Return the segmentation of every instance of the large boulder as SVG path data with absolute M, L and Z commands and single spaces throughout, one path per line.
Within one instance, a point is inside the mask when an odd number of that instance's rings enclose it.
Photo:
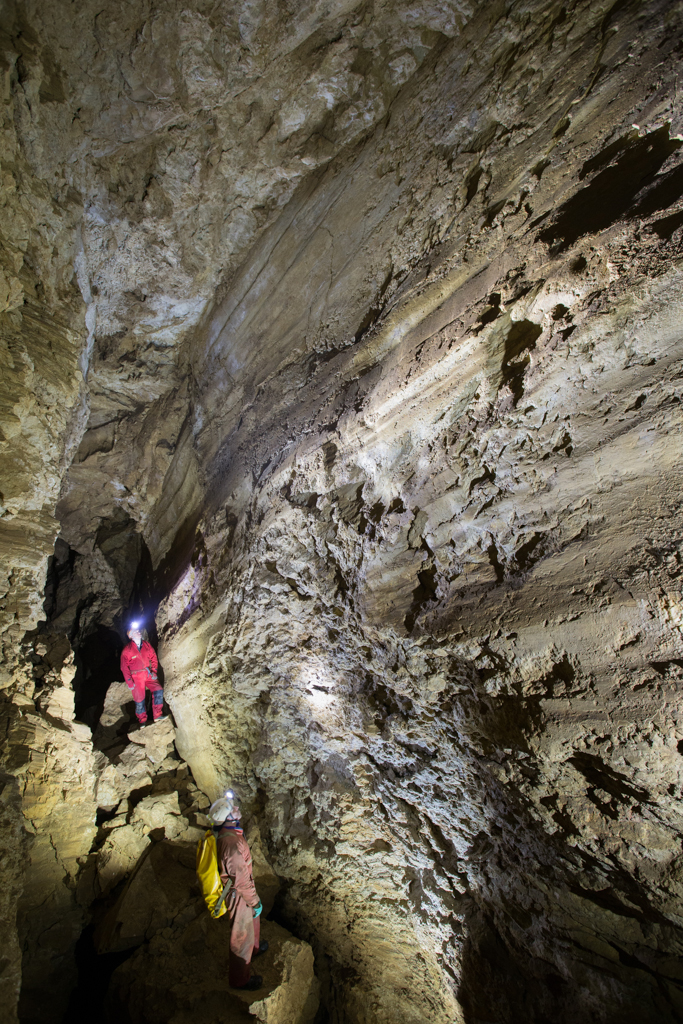
M 132 733 L 127 744 L 119 749 L 109 747 L 106 756 L 114 759 L 111 763 L 105 763 L 100 772 L 97 787 L 97 806 L 106 810 L 113 810 L 122 798 L 135 791 L 152 785 L 152 777 L 160 768 L 173 747 L 173 727 L 167 719 L 163 722 Z M 99 757 L 105 759 L 105 754 L 99 753 Z
M 236 993 L 240 1001 L 248 1007 L 251 1014 L 264 1024 L 310 1024 L 315 1018 L 319 1003 L 319 984 L 314 972 L 314 961 L 313 952 L 309 944 L 292 936 L 273 922 L 265 922 L 261 933 L 271 943 L 268 953 L 258 960 L 258 972 L 262 974 L 264 980 L 263 989 L 253 993 L 240 992 Z
M 187 827 L 187 821 L 181 817 L 181 812 L 177 791 L 163 793 L 154 793 L 142 799 L 137 805 L 132 815 L 131 822 L 134 826 L 139 826 L 144 834 L 160 829 L 164 830 L 166 838 L 174 838 Z
M 149 838 L 140 831 L 131 825 L 123 825 L 111 831 L 99 853 L 97 861 L 97 875 L 102 893 L 106 894 L 129 874 L 150 842 Z
M 134 720 L 134 704 L 131 692 L 127 684 L 122 681 L 114 681 L 109 685 L 106 695 L 103 710 L 93 736 L 93 743 L 97 749 L 106 750 L 118 742 L 120 736 Z
M 146 757 L 154 765 L 160 765 L 165 759 L 174 746 L 175 730 L 170 718 L 166 717 L 154 723 L 150 723 L 144 727 L 131 733 L 129 737 L 130 742 L 144 749 Z
M 113 973 L 108 996 L 108 1008 L 111 1018 L 131 1024 L 194 1024 L 198 1021 L 209 1021 L 213 1024 L 245 1024 L 256 1020 L 268 1024 L 312 1024 L 319 1006 L 319 984 L 314 972 L 314 960 L 311 946 L 274 922 L 262 921 L 262 936 L 269 942 L 269 950 L 259 958 L 253 969 L 263 976 L 263 987 L 254 993 L 231 989 L 228 983 L 229 925 L 225 917 L 214 923 L 203 910 L 196 918 L 180 927 L 168 927 L 159 932 Z
M 98 953 L 115 952 L 138 946 L 168 925 L 189 908 L 189 918 L 195 917 L 203 909 L 194 890 L 195 849 L 193 844 L 175 844 L 164 841 L 149 845 L 120 897 L 96 931 L 95 942 Z
M 146 757 L 144 748 L 130 742 L 117 756 L 115 766 L 117 770 L 118 785 L 122 795 L 128 795 L 136 789 L 140 789 L 151 784 L 151 766 Z
M 107 764 L 101 772 L 98 778 L 96 790 L 96 799 L 98 808 L 108 811 L 114 810 L 118 805 L 127 791 L 123 774 L 112 764 Z

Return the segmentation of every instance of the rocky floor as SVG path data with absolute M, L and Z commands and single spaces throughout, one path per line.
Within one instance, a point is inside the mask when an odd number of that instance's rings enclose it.
M 82 969 L 77 977 L 76 946 L 84 929 L 86 971 L 92 968 L 92 951 L 107 962 L 116 953 L 127 957 L 114 973 L 107 992 L 93 992 L 104 1003 L 87 1011 L 112 1021 L 171 1020 L 179 1024 L 198 1009 L 196 987 L 173 988 L 200 976 L 207 1004 L 221 1000 L 238 1008 L 225 1021 L 248 1019 L 250 1012 L 262 1021 L 309 1024 L 318 1008 L 318 988 L 310 946 L 264 916 L 264 933 L 273 940 L 262 965 L 268 982 L 260 992 L 240 995 L 227 987 L 229 929 L 224 922 L 211 923 L 195 879 L 196 842 L 205 835 L 210 799 L 195 785 L 189 766 L 179 758 L 174 744 L 175 729 L 170 716 L 140 729 L 126 683 L 111 685 L 95 732 L 74 720 L 73 655 L 64 635 L 38 634 L 32 641 L 31 673 L 39 676 L 39 686 L 28 682 L 15 696 L 4 755 L 8 768 L 15 771 L 24 818 L 34 829 L 29 838 L 16 837 L 27 863 L 17 917 L 23 954 L 23 980 L 18 1014 L 23 1022 L 63 1021 L 74 1024 L 84 1013 L 80 991 L 90 992 L 91 982 Z M 267 914 L 281 885 L 265 857 L 256 821 L 246 830 L 254 860 L 254 876 Z M 52 783 L 57 775 L 63 783 L 58 790 Z M 143 993 L 136 982 L 145 978 Z
M 195 785 L 187 765 L 178 759 L 174 745 L 175 730 L 169 718 L 121 736 L 121 727 L 132 706 L 126 685 L 111 687 L 94 741 L 109 762 L 99 775 L 97 798 L 99 808 L 117 812 L 102 823 L 93 853 L 99 894 L 93 942 L 98 956 L 127 951 L 133 953 L 113 973 L 103 1008 L 107 1020 L 134 1023 L 185 1024 L 200 1017 L 230 1024 L 255 1018 L 267 1024 L 312 1024 L 320 1002 L 311 946 L 267 918 L 281 885 L 264 855 L 257 823 L 253 820 L 244 832 L 252 852 L 255 882 L 264 907 L 262 934 L 271 947 L 257 962 L 265 984 L 256 992 L 242 993 L 229 988 L 227 974 L 230 931 L 226 919 L 211 921 L 197 886 L 195 868 L 197 841 L 205 835 L 209 800 Z

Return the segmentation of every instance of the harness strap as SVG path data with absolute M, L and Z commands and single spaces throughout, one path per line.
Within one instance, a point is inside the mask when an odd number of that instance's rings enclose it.
M 220 897 L 215 906 L 212 912 L 212 916 L 216 917 L 219 914 L 224 902 L 230 891 L 233 885 L 233 879 L 229 877 L 224 887 Z

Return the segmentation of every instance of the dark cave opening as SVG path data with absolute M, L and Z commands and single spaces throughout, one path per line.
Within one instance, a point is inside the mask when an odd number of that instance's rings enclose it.
M 57 538 L 53 555 L 48 562 L 44 595 L 45 622 L 40 628 L 49 633 L 65 633 L 73 649 L 76 672 L 73 682 L 76 719 L 94 730 L 99 720 L 110 684 L 124 680 L 120 667 L 121 652 L 127 641 L 126 633 L 131 621 L 138 618 L 144 626 L 144 636 L 157 646 L 155 615 L 161 594 L 155 583 L 151 555 L 135 521 L 121 509 L 114 509 L 110 517 L 102 520 L 96 535 L 96 545 L 113 574 L 115 586 L 107 590 L 97 572 L 90 564 L 92 556 L 75 551 L 61 536 Z
M 84 929 L 76 944 L 74 955 L 78 972 L 78 983 L 72 992 L 61 1024 L 90 1024 L 94 1020 L 109 1022 L 110 1018 L 107 1012 L 105 1002 L 111 978 L 115 970 L 135 953 L 134 948 L 119 952 L 99 953 L 95 950 L 94 935 L 96 925 L 94 921 Z
M 94 730 L 100 718 L 107 692 L 112 682 L 123 680 L 120 665 L 120 657 L 124 642 L 119 632 L 104 625 L 97 625 L 93 632 L 88 633 L 82 642 L 74 645 L 77 673 L 74 681 L 76 718 Z

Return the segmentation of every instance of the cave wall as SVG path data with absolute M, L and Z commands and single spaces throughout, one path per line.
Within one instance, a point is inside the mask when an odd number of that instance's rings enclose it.
M 38 40 L 29 34 L 16 49 L 8 45 L 4 4 L 0 13 L 3 96 L 1 119 L 0 244 L 0 515 L 0 745 L 3 766 L 0 783 L 0 860 L 3 876 L 0 918 L 2 965 L 0 972 L 0 1020 L 15 1023 L 21 976 L 21 940 L 30 941 L 34 950 L 41 930 L 64 928 L 52 947 L 64 946 L 64 933 L 73 927 L 71 893 L 63 884 L 68 869 L 76 876 L 72 835 L 67 837 L 57 820 L 66 803 L 54 776 L 62 773 L 69 742 L 32 703 L 35 683 L 24 636 L 43 616 L 43 594 L 47 567 L 60 527 L 54 512 L 61 484 L 88 420 L 84 373 L 88 362 L 86 311 L 77 282 L 80 267 L 79 226 L 82 210 L 81 198 L 60 172 L 47 174 L 26 143 L 32 137 L 32 110 L 47 98 L 39 80 L 29 71 Z M 28 887 L 30 905 L 47 901 L 42 920 L 31 939 L 17 934 L 17 907 Z M 46 830 L 36 844 L 32 841 L 38 820 Z M 66 768 L 64 784 L 82 775 Z M 81 840 L 86 854 L 90 844 L 87 826 Z M 52 822 L 56 845 L 51 847 L 47 828 Z M 35 969 L 47 967 L 38 954 Z M 83 916 L 77 914 L 76 935 L 80 930 Z M 69 752 L 76 758 L 81 752 L 78 744 Z M 46 974 L 53 981 L 53 964 Z
M 677 1020 L 683 1008 L 675 958 L 680 948 L 680 584 L 680 278 L 677 205 L 681 191 L 678 127 L 662 51 L 678 44 L 664 8 L 516 9 L 501 14 L 487 4 L 453 42 L 432 56 L 361 150 L 342 157 L 299 192 L 254 250 L 194 344 L 193 372 L 198 388 L 195 434 L 208 490 L 192 562 L 157 619 L 184 752 L 208 790 L 237 777 L 267 818 L 278 873 L 290 879 L 288 910 L 330 965 L 330 989 L 341 1020 L 452 1019 Z
M 351 1022 L 445 1020 L 678 1020 L 681 1015 L 680 717 L 678 699 L 683 665 L 680 491 L 682 161 L 677 83 L 683 8 L 673 3 L 456 3 L 179 5 L 171 1 L 118 7 L 3 4 L 4 137 L 0 299 L 8 374 L 2 381 L 4 719 L 15 737 L 35 710 L 42 728 L 54 728 L 48 702 L 38 700 L 22 637 L 40 618 L 47 561 L 59 530 L 76 569 L 54 612 L 62 629 L 114 624 L 129 596 L 132 565 L 144 551 L 156 573 L 160 651 L 180 749 L 204 793 L 236 781 L 259 820 L 277 871 L 288 882 L 280 911 L 313 946 L 332 1019 Z M 26 772 L 32 741 L 7 747 L 7 862 L 14 893 L 23 887 L 15 840 L 19 791 L 27 821 L 34 819 Z M 67 713 L 69 743 L 83 744 L 80 856 L 90 848 L 96 774 L 83 737 Z M 77 930 L 76 859 L 64 836 L 47 889 L 64 876 Z M 19 950 L 9 901 L 6 985 L 17 991 Z M 43 777 L 51 788 L 64 771 L 58 758 Z

